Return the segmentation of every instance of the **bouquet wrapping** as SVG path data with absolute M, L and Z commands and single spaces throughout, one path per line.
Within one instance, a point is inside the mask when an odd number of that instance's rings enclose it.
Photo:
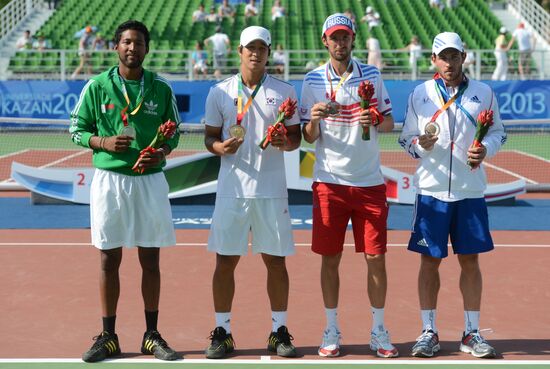
M 483 138 L 485 137 L 489 129 L 493 124 L 493 110 L 484 110 L 479 113 L 477 118 L 476 127 L 476 131 L 472 145 L 474 147 L 481 147 Z M 473 164 L 468 160 L 468 165 L 474 170 L 479 164 Z
M 278 114 L 277 119 L 268 129 L 266 134 L 259 144 L 260 148 L 264 150 L 268 147 L 274 135 L 278 134 L 286 136 L 287 130 L 284 124 L 284 121 L 290 119 L 294 116 L 296 109 L 297 104 L 297 100 L 294 100 L 289 97 L 281 104 L 278 110 Z
M 177 124 L 173 121 L 169 120 L 164 123 L 160 125 L 154 138 L 150 144 L 140 152 L 140 156 L 132 168 L 133 172 L 143 173 L 145 170 L 145 168 L 139 166 L 139 162 L 146 153 L 154 153 L 168 140 L 173 137 L 177 128 Z
M 373 107 L 370 107 L 370 102 L 374 93 L 374 86 L 369 80 L 365 80 L 360 83 L 358 90 L 358 94 L 361 100 L 360 105 L 362 110 L 368 109 L 371 116 L 371 120 L 375 126 L 381 123 L 383 119 L 383 117 L 377 109 Z M 370 127 L 363 127 L 362 138 L 364 140 L 370 140 Z

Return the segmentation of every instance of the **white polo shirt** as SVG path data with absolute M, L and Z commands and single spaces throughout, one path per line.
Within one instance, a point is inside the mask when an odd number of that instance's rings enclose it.
M 287 97 L 297 99 L 296 93 L 292 85 L 268 75 L 266 78 L 245 115 L 241 124 L 246 130 L 244 141 L 235 154 L 222 156 L 218 180 L 217 196 L 235 198 L 288 198 L 284 160 L 284 153 L 270 145 L 264 150 L 260 149 L 259 144 L 266 133 L 268 127 L 276 121 L 279 107 Z M 206 125 L 217 127 L 222 127 L 222 141 L 229 138 L 229 126 L 236 124 L 238 87 L 238 78 L 236 74 L 211 88 L 206 101 L 205 114 Z M 243 84 L 243 108 L 253 91 Z M 285 122 L 286 126 L 299 124 L 299 116 L 297 111 L 294 116 Z
M 380 168 L 380 161 L 379 148 L 377 140 L 377 130 L 372 127 L 370 131 L 371 139 L 367 141 L 362 140 L 362 128 L 359 122 L 359 117 L 361 112 L 358 88 L 361 81 L 370 80 L 376 89 L 370 105 L 375 107 L 384 115 L 390 114 L 392 110 L 391 103 L 380 73 L 378 69 L 371 65 L 363 64 L 353 60 L 353 69 L 352 74 L 347 81 L 343 83 L 336 93 L 336 100 L 341 106 L 340 114 L 336 116 L 330 116 L 320 122 L 320 136 L 316 142 L 316 158 L 313 176 L 313 181 L 361 187 L 375 186 L 384 183 Z M 309 122 L 311 118 L 311 107 L 318 102 L 328 102 L 330 98 L 330 85 L 327 77 L 329 73 L 334 90 L 337 86 L 341 78 L 333 71 L 331 64 L 327 63 L 309 72 L 304 79 L 301 96 L 300 115 L 302 122 Z

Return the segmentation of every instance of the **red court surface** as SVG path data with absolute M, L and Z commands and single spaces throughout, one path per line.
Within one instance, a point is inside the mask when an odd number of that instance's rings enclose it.
M 0 230 L 0 276 L 2 283 L 0 290 L 0 358 L 78 358 L 92 343 L 91 338 L 99 332 L 101 325 L 98 291 L 99 254 L 89 243 L 89 230 Z M 501 354 L 498 360 L 548 360 L 550 353 L 550 288 L 548 268 L 550 261 L 550 232 L 514 232 L 494 231 L 496 251 L 480 256 L 484 280 L 483 302 L 481 321 L 482 328 L 490 328 L 494 331 L 485 335 Z M 205 251 L 207 230 L 177 230 L 178 246 L 162 250 L 161 258 L 163 274 L 159 329 L 171 345 L 189 359 L 202 359 L 209 332 L 215 327 L 211 293 L 211 279 L 215 256 Z M 294 231 L 298 254 L 287 259 L 291 288 L 288 324 L 302 359 L 324 360 L 316 355 L 325 321 L 319 284 L 320 257 L 309 250 L 311 230 Z M 408 239 L 407 231 L 390 231 L 387 259 L 389 285 L 386 310 L 386 323 L 403 359 L 410 359 L 410 348 L 421 331 L 416 286 L 419 256 L 406 251 L 404 245 Z M 230 358 L 257 359 L 269 353 L 265 350 L 267 337 L 271 327 L 269 306 L 265 290 L 265 270 L 259 256 L 250 255 L 241 259 L 236 275 L 237 285 L 233 309 L 232 327 L 238 350 Z M 346 247 L 342 261 L 339 316 L 343 337 L 342 359 L 361 360 L 376 359 L 368 348 L 371 319 L 365 284 L 366 267 L 363 257 L 354 253 L 352 247 Z M 140 274 L 136 250 L 125 250 L 121 273 L 121 292 L 117 322 L 117 331 L 125 358 L 142 357 L 139 350 L 144 327 L 143 307 L 140 292 Z M 442 265 L 441 286 L 437 319 L 442 347 L 442 353 L 432 360 L 479 360 L 458 351 L 458 342 L 463 329 L 463 309 L 458 285 L 459 271 L 456 257 L 449 257 Z M 346 244 L 353 244 L 349 233 Z

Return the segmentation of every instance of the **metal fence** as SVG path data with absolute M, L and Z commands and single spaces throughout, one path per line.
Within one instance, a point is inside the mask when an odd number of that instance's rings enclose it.
M 76 50 L 46 50 L 42 51 L 26 50 L 19 51 L 11 58 L 7 76 L 8 79 L 26 79 L 67 80 L 82 61 Z M 153 50 L 147 55 L 144 66 L 149 69 L 160 73 L 172 80 L 186 80 L 215 79 L 212 57 L 210 54 L 206 76 L 194 71 L 191 50 Z M 435 70 L 430 61 L 431 50 L 423 50 L 421 56 L 410 65 L 409 52 L 398 50 L 382 50 L 382 73 L 385 79 L 408 80 L 421 80 L 431 78 Z M 285 51 L 284 71 L 280 77 L 286 80 L 302 78 L 309 71 L 326 62 L 328 55 L 326 50 Z M 111 50 L 88 51 L 82 73 L 73 78 L 86 79 L 118 63 L 117 54 Z M 470 50 L 473 55 L 473 63 L 464 70 L 475 79 L 490 80 L 496 64 L 494 50 Z M 546 50 L 535 50 L 531 56 L 529 79 L 550 79 L 550 75 L 545 72 L 550 61 L 550 53 Z M 240 64 L 237 52 L 232 50 L 222 62 L 224 66 L 220 67 L 221 79 L 237 72 Z M 508 80 L 519 79 L 518 68 L 519 51 L 511 49 L 508 53 Z M 368 50 L 354 50 L 353 55 L 358 61 L 367 62 Z M 268 69 L 272 74 L 277 72 L 271 60 Z

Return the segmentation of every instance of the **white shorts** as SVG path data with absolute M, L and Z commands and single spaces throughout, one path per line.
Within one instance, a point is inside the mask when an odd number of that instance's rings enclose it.
M 161 247 L 175 245 L 176 241 L 170 205 L 168 198 L 168 184 L 162 172 L 149 175 L 137 176 L 128 176 L 105 170 L 96 169 L 90 188 L 90 206 L 92 243 L 97 249 L 105 250 L 117 248 L 122 246 L 129 247 Z
M 263 253 L 275 256 L 288 256 L 295 253 L 294 244 L 291 226 L 291 221 L 288 209 L 288 200 L 284 198 L 271 199 L 229 198 L 217 198 L 208 241 L 208 250 L 223 255 L 246 255 L 248 251 L 249 230 L 252 234 L 252 250 L 253 254 Z

